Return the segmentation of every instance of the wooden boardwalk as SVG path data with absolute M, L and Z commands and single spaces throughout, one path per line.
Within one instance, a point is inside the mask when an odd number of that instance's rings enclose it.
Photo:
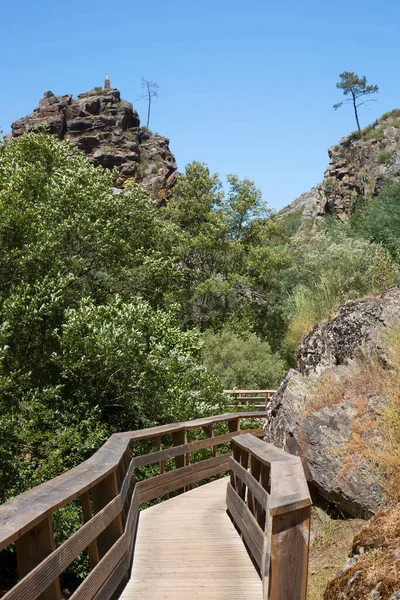
M 244 545 L 226 512 L 226 489 L 229 478 L 225 477 L 197 488 L 145 510 L 140 513 L 135 553 L 131 578 L 121 596 L 121 600 L 181 600 L 191 598 L 195 600 L 240 600 L 260 600 L 262 596 L 262 584 Z

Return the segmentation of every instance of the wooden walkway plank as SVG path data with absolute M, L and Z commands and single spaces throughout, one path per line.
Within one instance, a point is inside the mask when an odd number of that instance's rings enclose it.
M 226 491 L 229 478 L 226 477 L 197 488 L 145 510 L 140 513 L 135 553 L 130 581 L 129 581 L 119 600 L 186 600 L 190 598 L 197 600 L 262 600 L 262 583 L 238 534 L 226 512 Z

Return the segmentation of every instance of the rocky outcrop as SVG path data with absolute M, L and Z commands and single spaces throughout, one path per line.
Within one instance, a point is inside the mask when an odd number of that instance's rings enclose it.
M 328 149 L 329 165 L 325 172 L 323 181 L 308 192 L 302 195 L 279 213 L 281 217 L 288 219 L 295 214 L 299 215 L 297 228 L 300 233 L 316 233 L 323 224 L 323 217 L 329 214 L 336 215 L 341 221 L 346 221 L 353 210 L 357 197 L 370 197 L 378 194 L 387 177 L 400 177 L 400 110 L 394 110 L 364 129 L 360 139 L 357 131 L 341 139 L 339 144 Z
M 297 370 L 290 370 L 272 399 L 265 427 L 265 440 L 303 457 L 308 480 L 315 492 L 346 515 L 368 517 L 376 512 L 382 500 L 382 490 L 379 483 L 379 466 L 371 463 L 359 449 L 362 443 L 373 453 L 382 436 L 377 425 L 377 418 L 387 402 L 387 394 L 374 379 L 374 374 L 369 362 L 371 357 L 381 365 L 390 366 L 387 342 L 383 332 L 400 322 L 400 287 L 395 287 L 381 295 L 350 301 L 343 306 L 334 317 L 316 327 L 307 337 L 297 351 Z M 359 444 L 354 445 L 354 438 L 359 439 Z
M 386 360 L 386 354 L 384 346 L 380 348 L 380 334 L 383 328 L 387 328 L 400 320 L 400 295 L 399 286 L 387 290 L 384 294 L 348 301 L 333 318 L 316 326 L 299 347 L 296 354 L 298 369 L 302 375 L 321 374 L 323 370 L 345 364 L 349 360 L 373 344 L 374 349 L 382 360 Z
M 148 131 L 140 128 L 140 118 L 130 102 L 122 101 L 119 90 L 111 87 L 107 77 L 105 87 L 92 90 L 81 94 L 75 100 L 71 95 L 55 96 L 51 91 L 47 91 L 32 114 L 17 121 L 12 124 L 12 136 L 16 137 L 43 126 L 47 127 L 50 133 L 62 139 L 67 139 L 85 153 L 94 165 L 117 170 L 121 176 L 121 184 L 129 178 L 143 184 L 160 203 L 167 197 L 174 183 L 177 167 L 174 157 L 170 151 L 168 138 L 157 135 L 150 135 Z

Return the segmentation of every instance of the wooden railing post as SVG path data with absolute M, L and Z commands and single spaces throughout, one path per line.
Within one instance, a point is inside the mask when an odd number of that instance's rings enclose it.
M 117 472 L 114 471 L 94 486 L 91 491 L 92 502 L 95 513 L 97 513 L 116 497 L 118 494 L 118 489 Z M 122 535 L 123 527 L 121 514 L 120 513 L 99 536 L 97 541 L 99 557 L 101 559 L 118 539 Z
M 187 443 L 187 433 L 186 429 L 182 429 L 182 430 L 172 433 L 172 442 L 173 446 L 177 446 L 182 445 Z M 188 453 L 180 456 L 175 457 L 175 463 L 176 469 L 186 466 L 190 463 L 189 457 Z M 190 486 L 186 486 L 178 490 L 179 492 L 184 491 L 182 492 L 188 491 L 189 487 Z
M 160 459 L 159 464 L 159 475 L 164 474 L 165 470 L 165 461 Z M 156 450 L 157 451 L 161 451 L 161 438 L 162 437 L 158 436 L 155 438 Z M 164 496 L 164 499 L 169 499 L 169 495 L 167 492 Z
M 55 550 L 55 544 L 52 517 L 48 516 L 33 528 L 16 541 L 16 547 L 18 570 L 20 580 L 33 569 L 45 558 Z M 59 579 L 58 578 L 39 596 L 39 600 L 60 600 L 61 598 Z
M 307 506 L 303 508 L 282 514 L 272 515 L 270 551 L 271 552 L 269 593 L 268 600 L 281 600 L 286 597 L 295 600 L 306 600 L 307 594 L 307 583 L 311 506 Z
M 156 451 L 160 451 L 161 449 L 161 437 L 159 436 L 158 435 L 155 439 Z M 163 474 L 165 471 L 165 462 L 166 461 L 162 460 L 160 461 L 159 462 L 159 474 Z
M 89 492 L 85 492 L 80 498 L 82 509 L 84 521 L 86 523 L 91 519 L 93 515 L 90 500 Z M 96 566 L 99 561 L 99 555 L 97 543 L 96 539 L 88 545 L 88 549 L 90 566 L 93 568 Z
M 240 430 L 240 423 L 239 418 L 237 418 L 228 421 L 228 428 L 230 433 L 232 433 Z
M 208 439 L 209 438 L 210 439 L 214 437 L 213 425 L 212 424 L 202 428 Z M 212 456 L 215 457 L 216 457 L 217 453 L 217 449 L 216 446 L 213 446 L 212 449 Z

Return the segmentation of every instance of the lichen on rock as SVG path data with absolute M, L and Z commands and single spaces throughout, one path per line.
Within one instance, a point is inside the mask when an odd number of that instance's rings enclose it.
M 315 327 L 299 347 L 297 353 L 298 370 L 290 370 L 271 401 L 265 427 L 265 440 L 296 454 L 303 456 L 307 478 L 314 492 L 333 505 L 345 515 L 367 518 L 377 512 L 383 500 L 382 477 L 382 466 L 371 458 L 382 440 L 382 433 L 377 425 L 379 418 L 387 403 L 386 382 L 381 372 L 390 368 L 390 360 L 385 333 L 400 323 L 400 287 L 397 286 L 378 296 L 349 301 L 330 319 Z

